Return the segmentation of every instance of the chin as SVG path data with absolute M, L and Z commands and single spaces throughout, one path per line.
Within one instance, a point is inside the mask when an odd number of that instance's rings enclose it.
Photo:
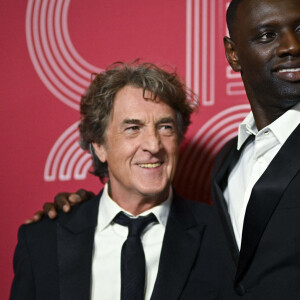
M 283 101 L 300 101 L 300 82 L 296 83 L 298 84 L 286 85 L 280 85 L 280 87 L 275 87 L 274 90 L 277 91 L 278 94 L 286 100 Z
M 144 186 L 139 188 L 139 192 L 144 196 L 149 197 L 158 197 L 163 196 L 167 198 L 169 193 L 169 186 L 164 186 L 160 187 L 152 185 L 150 186 Z
M 282 103 L 282 107 L 284 111 L 286 111 L 290 109 L 296 105 L 300 103 L 300 95 L 294 96 L 293 96 L 288 95 L 284 96 L 284 102 Z

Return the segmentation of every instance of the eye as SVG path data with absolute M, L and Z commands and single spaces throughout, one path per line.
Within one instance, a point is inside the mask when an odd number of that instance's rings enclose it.
M 257 39 L 258 40 L 262 42 L 269 42 L 275 39 L 276 37 L 276 33 L 272 32 L 265 32 L 261 34 L 260 34 Z
M 174 131 L 174 125 L 172 124 L 163 124 L 159 126 L 159 129 L 162 133 L 167 134 L 172 134 Z
M 125 128 L 125 131 L 130 132 L 134 132 L 139 130 L 139 126 L 135 125 L 133 126 L 132 126 Z
M 165 125 L 161 125 L 161 129 L 166 130 L 174 129 L 173 128 L 173 126 L 171 125 L 163 124 Z

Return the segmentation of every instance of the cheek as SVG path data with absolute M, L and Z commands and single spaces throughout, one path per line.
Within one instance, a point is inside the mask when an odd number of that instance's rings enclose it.
M 176 163 L 178 159 L 179 149 L 178 141 L 176 139 L 169 141 L 168 140 L 165 144 L 164 142 L 164 148 L 167 154 L 169 159 L 174 163 L 175 160 L 175 164 Z
M 256 60 L 259 60 L 259 56 L 261 55 L 261 51 L 265 51 L 262 49 L 261 48 L 263 47 L 259 47 L 256 45 L 254 43 L 243 40 L 242 42 L 237 45 L 237 52 L 238 60 L 242 66 L 251 66 L 251 65 L 256 63 Z
M 263 63 L 256 58 L 248 62 L 240 65 L 242 66 L 241 70 L 241 75 L 243 79 L 245 85 L 249 84 L 252 86 L 260 83 L 266 77 L 267 73 L 264 67 Z
M 268 69 L 270 65 L 269 65 L 272 60 L 272 58 L 275 56 L 271 53 L 275 52 L 272 49 L 264 47 L 258 47 L 260 48 L 256 48 L 245 56 L 245 58 L 243 62 L 243 65 L 247 66 L 248 71 L 253 73 L 260 72 L 264 72 Z
M 138 143 L 137 143 L 133 140 L 126 140 L 124 143 L 124 141 L 117 144 L 119 145 L 114 145 L 115 149 L 117 149 L 117 151 L 114 151 L 114 152 L 113 158 L 116 163 L 116 161 L 121 163 L 125 166 L 129 166 L 127 165 L 130 164 L 136 153 L 138 148 Z

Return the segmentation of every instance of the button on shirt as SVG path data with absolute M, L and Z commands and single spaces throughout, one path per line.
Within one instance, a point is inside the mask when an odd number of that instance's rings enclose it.
M 242 236 L 243 225 L 246 209 L 251 193 L 253 187 L 257 181 L 265 171 L 272 160 L 293 131 L 300 124 L 300 104 L 297 104 L 268 126 L 259 131 L 257 129 L 252 111 L 239 126 L 238 141 L 237 149 L 239 150 L 245 142 L 249 135 L 255 135 L 255 140 L 251 143 L 246 145 L 242 152 L 239 160 L 231 172 L 228 179 L 228 184 L 224 192 L 224 195 L 227 205 L 238 247 L 240 248 Z
M 108 185 L 106 184 L 100 200 L 97 226 L 95 231 L 94 244 L 94 248 L 92 264 L 92 273 L 91 300 L 115 300 L 120 299 L 121 279 L 121 273 L 120 269 L 121 261 L 121 249 L 123 244 L 127 238 L 128 232 L 128 228 L 113 222 L 114 217 L 121 211 L 125 212 L 127 215 L 132 216 L 129 212 L 124 211 L 117 203 L 112 200 L 108 194 Z M 172 194 L 171 188 L 169 198 L 161 204 L 139 215 L 144 216 L 152 212 L 156 216 L 158 223 L 149 225 L 144 231 L 141 236 L 146 262 L 145 295 L 146 300 L 150 299 L 154 286 L 157 275 L 160 256 L 165 229 L 170 209 Z

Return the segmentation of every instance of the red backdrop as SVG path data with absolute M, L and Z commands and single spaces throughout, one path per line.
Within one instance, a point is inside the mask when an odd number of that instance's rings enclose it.
M 13 274 L 12 267 L 12 258 L 15 246 L 18 227 L 47 201 L 51 201 L 58 191 L 74 191 L 80 186 L 97 192 L 101 187 L 98 180 L 88 173 L 91 157 L 80 150 L 77 141 L 78 104 L 82 93 L 90 82 L 90 73 L 99 71 L 114 61 L 131 61 L 139 57 L 143 61 L 151 61 L 161 66 L 175 67 L 187 84 L 199 94 L 200 110 L 193 117 L 193 122 L 181 149 L 181 156 L 175 186 L 182 195 L 200 201 L 209 201 L 209 176 L 213 157 L 225 141 L 236 134 L 237 125 L 249 110 L 240 77 L 231 71 L 225 59 L 222 38 L 226 33 L 225 18 L 227 0 L 139 0 L 100 0 L 53 0 L 5 1 L 1 0 L 0 19 L 1 45 L 0 49 L 1 71 L 1 180 L 2 188 L 0 226 L 1 224 L 0 289 L 1 299 L 7 299 Z

